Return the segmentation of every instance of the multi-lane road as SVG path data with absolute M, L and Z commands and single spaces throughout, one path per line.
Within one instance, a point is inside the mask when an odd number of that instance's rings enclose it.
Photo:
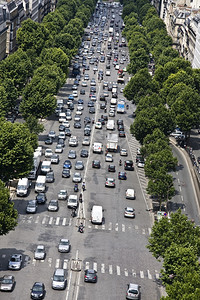
M 135 162 L 136 151 L 139 145 L 129 132 L 129 127 L 133 121 L 132 114 L 134 107 L 131 103 L 125 113 L 111 118 L 115 120 L 115 133 L 118 133 L 116 123 L 119 118 L 124 120 L 126 137 L 119 137 L 119 148 L 126 148 L 128 152 L 128 158 L 121 157 L 119 151 L 113 154 L 113 163 L 116 168 L 116 173 L 108 173 L 109 162 L 105 162 L 105 151 L 107 131 L 104 124 L 102 129 L 97 129 L 91 124 L 90 146 L 83 146 L 82 141 L 84 137 L 84 117 L 89 116 L 98 120 L 104 112 L 100 108 L 99 96 L 104 92 L 103 87 L 103 81 L 117 82 L 117 72 L 113 66 L 113 56 L 110 62 L 111 76 L 105 76 L 107 58 L 105 63 L 98 63 L 98 70 L 103 70 L 104 80 L 98 82 L 98 71 L 94 75 L 93 66 L 86 60 L 91 69 L 85 71 L 89 76 L 88 86 L 83 89 L 87 90 L 85 95 L 80 95 L 81 81 L 78 87 L 78 97 L 74 101 L 75 106 L 70 123 L 71 132 L 78 138 L 78 145 L 76 149 L 77 159 L 72 159 L 71 178 L 62 178 L 62 169 L 63 163 L 67 158 L 70 148 L 67 142 L 70 138 L 66 137 L 64 152 L 60 156 L 60 164 L 52 166 L 55 176 L 55 181 L 47 185 L 47 203 L 43 205 L 38 205 L 37 213 L 32 215 L 26 215 L 26 204 L 29 199 L 35 199 L 34 182 L 27 198 L 14 198 L 15 206 L 19 212 L 18 225 L 14 231 L 10 232 L 7 236 L 1 237 L 0 262 L 0 277 L 4 274 L 15 274 L 16 284 L 14 291 L 9 294 L 1 293 L 1 299 L 25 300 L 30 298 L 30 289 L 35 281 L 40 281 L 44 283 L 46 288 L 46 299 L 50 300 L 101 299 L 125 299 L 127 283 L 133 282 L 141 285 L 142 299 L 153 300 L 160 298 L 160 291 L 156 281 L 159 277 L 160 264 L 155 260 L 146 248 L 152 225 L 152 213 L 148 211 L 150 204 L 145 192 L 146 182 L 143 169 L 138 169 L 136 165 L 134 171 L 127 171 L 127 180 L 118 180 L 118 172 L 123 170 L 123 164 L 119 167 L 119 160 L 131 159 Z M 74 166 L 76 160 L 82 160 L 84 164 L 84 169 L 81 174 L 86 183 L 86 189 L 83 193 L 83 203 L 79 204 L 78 214 L 76 218 L 71 218 L 71 211 L 67 206 L 66 201 L 59 201 L 59 212 L 48 212 L 47 205 L 51 199 L 57 199 L 57 195 L 60 189 L 67 189 L 69 195 L 74 193 L 74 184 L 71 179 L 75 171 Z M 118 13 L 120 8 L 104 9 L 93 22 L 89 31 L 97 31 L 101 23 L 97 23 L 104 14 L 108 18 L 102 32 L 108 33 L 110 16 L 115 13 L 115 23 L 118 22 L 120 28 L 122 24 L 122 20 Z M 39 137 L 39 143 L 44 149 L 49 148 L 55 150 L 57 138 L 52 146 L 46 146 L 44 142 L 49 130 L 55 130 L 58 137 L 59 131 L 58 117 L 53 116 L 44 122 L 45 130 Z M 64 291 L 56 291 L 51 288 L 51 279 L 56 268 L 62 268 L 66 270 L 67 286 Z M 10 255 L 15 253 L 21 253 L 24 257 L 21 271 L 8 271 L 7 266 Z M 104 221 L 102 225 L 92 225 L 91 220 L 91 209 L 94 204 L 101 205 L 104 210 Z M 96 81 L 96 92 L 97 100 L 95 104 L 96 114 L 90 114 L 87 104 L 89 100 L 90 81 L 93 77 Z M 84 99 L 84 108 L 81 118 L 82 129 L 75 129 L 73 125 L 78 98 Z M 63 98 L 67 108 L 67 98 L 72 92 L 73 78 L 69 78 L 58 94 L 58 98 Z M 98 279 L 96 284 L 84 283 L 84 270 L 89 268 L 97 269 Z M 47 253 L 45 261 L 35 261 L 34 256 L 34 250 L 39 243 L 45 245 Z M 68 238 L 71 243 L 71 253 L 58 253 L 58 245 L 60 238 Z M 128 49 L 124 47 L 116 50 L 119 54 L 118 62 L 125 57 L 124 63 L 120 67 L 125 67 L 128 62 Z M 135 208 L 136 215 L 135 219 L 124 218 L 124 209 L 127 205 Z M 93 154 L 92 147 L 93 142 L 101 142 L 103 146 L 103 154 Z M 134 188 L 136 195 L 136 200 L 126 200 L 125 195 L 126 188 Z M 105 188 L 105 177 L 116 178 L 116 188 Z M 101 45 L 102 55 L 107 55 L 107 40 L 102 37 Z M 80 158 L 81 149 L 86 149 L 90 152 L 88 158 Z M 100 160 L 101 168 L 97 169 L 92 168 L 92 163 L 94 159 Z M 78 226 L 82 221 L 85 227 L 83 235 L 78 232 Z M 74 271 L 74 260 L 79 262 L 80 271 Z M 120 90 L 123 86 L 118 84 L 118 99 L 124 98 Z M 107 108 L 109 112 L 109 101 L 112 97 L 109 91 Z M 95 51 L 93 57 L 99 57 L 101 54 Z M 119 30 L 119 39 L 121 42 L 121 30 Z M 128 82 L 128 75 L 125 75 L 125 82 Z M 79 196 L 81 187 L 79 183 Z M 97 36 L 100 37 L 100 29 Z M 112 39 L 112 49 L 114 44 Z

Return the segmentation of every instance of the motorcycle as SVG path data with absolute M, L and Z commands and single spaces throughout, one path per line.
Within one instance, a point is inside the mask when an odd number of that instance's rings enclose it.
M 78 192 L 78 184 L 75 184 L 74 187 L 74 192 Z
M 81 234 L 82 233 L 84 232 L 84 228 L 83 224 L 80 224 L 78 230 Z
M 122 166 L 122 162 L 120 158 L 119 165 L 120 166 Z
M 76 208 L 73 208 L 72 211 L 71 215 L 73 218 L 76 217 Z
M 84 184 L 83 182 L 82 187 L 83 192 L 86 190 L 85 183 Z
M 82 203 L 83 201 L 82 196 L 82 192 L 79 197 L 79 202 Z

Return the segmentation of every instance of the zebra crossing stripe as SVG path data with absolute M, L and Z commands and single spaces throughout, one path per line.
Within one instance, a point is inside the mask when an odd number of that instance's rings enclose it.
M 46 220 L 46 216 L 45 216 L 42 221 L 42 224 L 45 224 Z
M 35 222 L 36 223 L 40 222 L 39 221 L 39 216 L 37 216 Z
M 108 230 L 112 230 L 112 223 L 110 221 L 109 224 Z
M 140 271 L 140 277 L 143 278 L 144 278 L 144 272 L 142 271 Z
M 113 272 L 112 265 L 109 265 L 109 274 L 111 274 L 112 276 Z
M 135 229 L 138 230 L 139 229 L 138 225 L 135 225 Z
M 115 227 L 115 231 L 118 231 L 118 223 L 116 223 Z
M 116 265 L 117 275 L 120 276 L 120 268 L 121 267 L 117 266 Z
M 56 261 L 55 268 L 59 268 L 60 260 L 61 259 L 56 259 Z
M 33 259 L 32 263 L 35 267 L 36 262 L 36 261 L 37 260 Z
M 64 218 L 63 217 L 62 225 L 65 226 L 66 224 L 66 220 L 68 219 Z
M 89 262 L 86 262 L 85 264 L 85 268 L 86 270 L 89 269 Z
M 48 263 L 50 268 L 52 264 L 52 258 L 48 258 Z
M 60 219 L 60 217 L 58 217 L 57 216 L 55 225 L 59 225 Z
M 50 217 L 49 224 L 51 225 L 53 222 L 53 217 Z
M 105 273 L 105 265 L 103 264 L 101 264 L 101 273 Z
M 93 269 L 97 271 L 97 263 L 95 261 L 93 264 Z
M 63 269 L 67 269 L 68 261 L 69 260 L 65 259 L 64 258 Z
M 122 232 L 125 232 L 125 226 L 126 225 L 122 224 Z
M 102 226 L 102 230 L 105 230 L 105 225 L 103 224 Z
M 142 229 L 142 234 L 146 235 L 145 234 L 145 229 Z
M 151 275 L 149 270 L 147 270 L 148 278 L 151 279 L 152 279 L 152 275 Z
M 160 279 L 160 277 L 159 273 L 155 270 L 156 274 L 155 275 L 156 279 Z
M 126 278 L 128 275 L 128 271 L 125 267 L 124 271 Z
M 136 277 L 136 271 L 135 273 L 134 269 L 132 269 L 132 276 L 135 277 Z
M 152 228 L 148 228 L 149 235 L 151 235 L 152 230 L 150 229 Z
M 95 229 L 98 229 L 99 228 L 98 225 L 95 225 Z

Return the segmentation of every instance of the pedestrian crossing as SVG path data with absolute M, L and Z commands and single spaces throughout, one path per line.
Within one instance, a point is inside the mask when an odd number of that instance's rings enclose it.
M 110 232 L 111 231 L 122 233 L 129 232 L 135 232 L 140 234 L 149 236 L 151 233 L 151 228 L 149 227 L 143 228 L 142 227 L 136 224 L 127 225 L 118 223 L 109 222 L 105 224 L 100 225 L 96 225 L 92 224 L 90 220 L 86 220 L 84 223 L 85 229 L 92 230 L 98 230 Z M 20 225 L 29 224 L 41 224 L 45 226 L 68 226 L 77 225 L 74 223 L 75 219 L 57 216 L 57 217 L 48 216 L 48 215 L 43 216 L 37 215 L 39 216 L 28 216 L 24 215 L 22 216 L 20 215 L 18 219 L 18 223 L 20 227 Z
M 115 265 L 108 263 L 109 264 L 95 262 L 87 261 L 83 261 L 81 266 L 82 270 L 91 269 L 93 269 L 102 274 L 107 275 L 117 276 L 130 277 L 153 280 L 161 278 L 160 277 L 159 272 L 156 270 L 148 270 L 150 269 L 142 270 L 136 270 L 136 268 L 132 267 L 129 266 L 128 268 L 120 266 L 121 265 Z M 46 264 L 47 263 L 50 268 L 62 268 L 66 270 L 70 270 L 71 264 L 71 260 L 69 259 L 60 259 L 58 258 L 53 260 L 52 258 L 48 258 L 45 260 L 40 260 L 40 261 L 33 259 L 32 262 L 32 267 L 36 267 L 41 264 L 45 263 Z

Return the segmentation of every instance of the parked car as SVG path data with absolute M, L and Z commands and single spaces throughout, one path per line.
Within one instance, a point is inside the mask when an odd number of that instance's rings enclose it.
M 26 213 L 36 213 L 37 209 L 37 201 L 35 200 L 29 200 L 27 204 L 26 211 Z
M 20 270 L 22 266 L 22 255 L 20 254 L 13 254 L 8 262 L 8 269 L 13 270 Z
M 42 204 L 46 203 L 47 197 L 46 199 L 46 194 L 44 193 L 38 193 L 36 197 L 36 200 L 38 204 Z

